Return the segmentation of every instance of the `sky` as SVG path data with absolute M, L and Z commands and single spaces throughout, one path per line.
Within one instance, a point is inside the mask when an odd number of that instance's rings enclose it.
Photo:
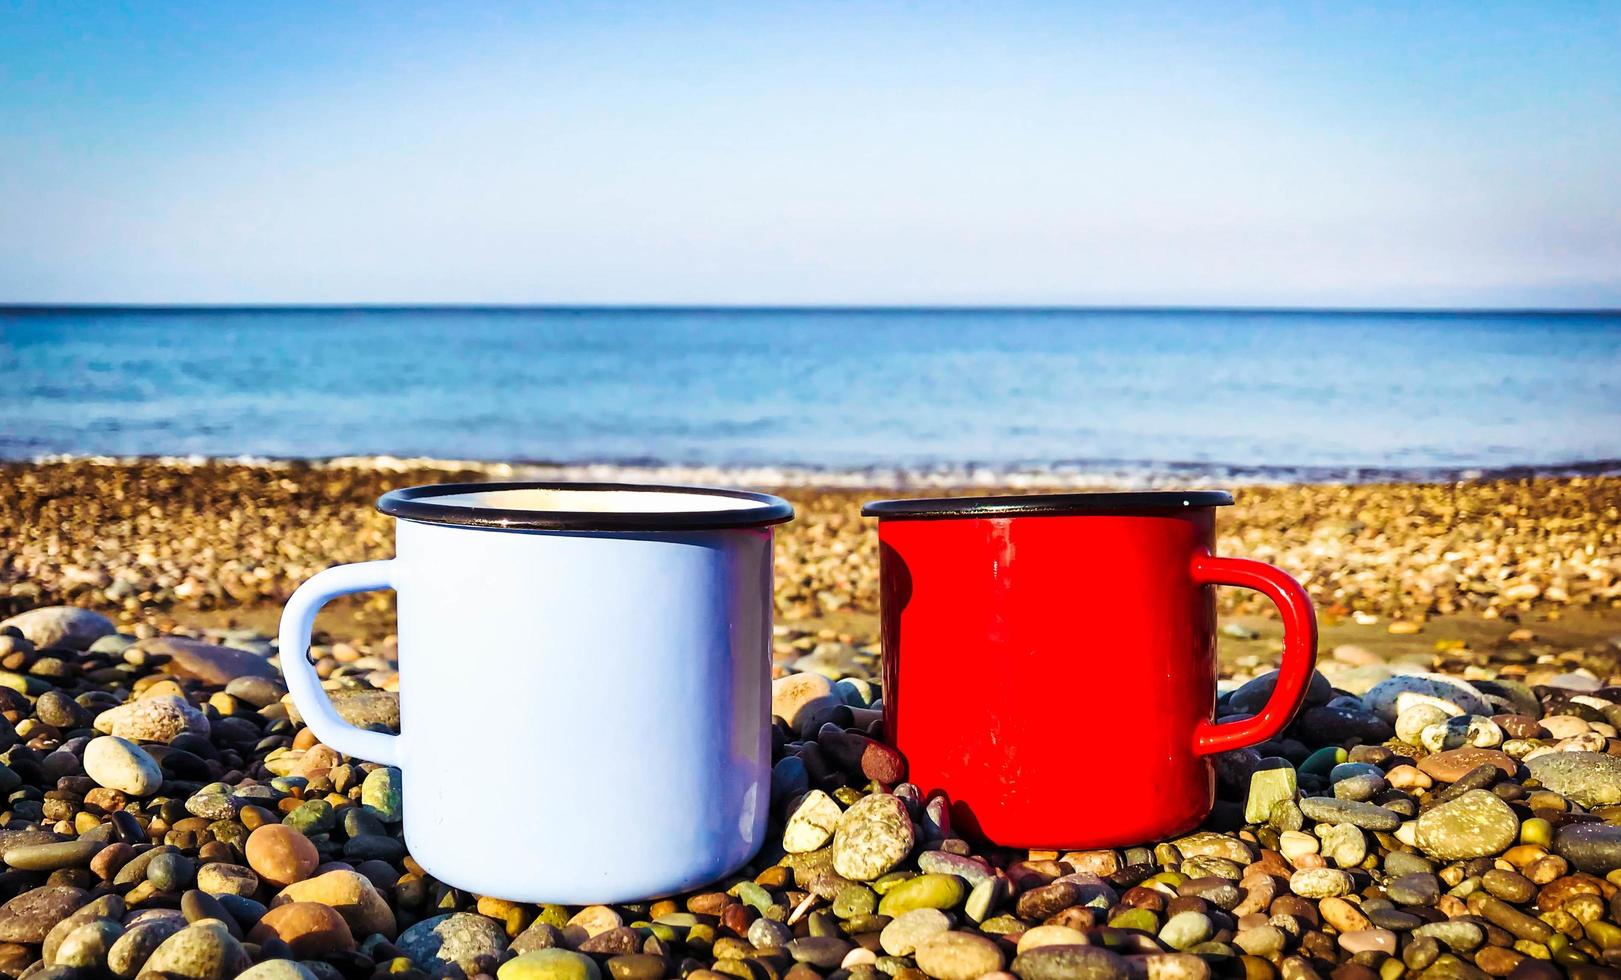
M 955 304 L 1621 308 L 1621 3 L 1076 3 L 533 3 L 0 3 L 0 303 Z

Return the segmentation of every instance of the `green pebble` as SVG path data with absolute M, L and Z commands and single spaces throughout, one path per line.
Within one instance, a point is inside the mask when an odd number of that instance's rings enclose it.
M 370 772 L 362 783 L 361 804 L 385 823 L 397 823 L 403 818 L 401 771 L 393 767 L 384 767 Z
M 595 961 L 585 954 L 559 948 L 547 948 L 523 954 L 501 965 L 497 971 L 497 980 L 601 980 L 601 972 Z
M 903 882 L 915 877 L 918 873 L 907 871 L 892 871 L 871 882 L 871 888 L 881 897 Z
M 538 906 L 536 920 L 547 924 L 559 929 L 565 927 L 571 916 L 567 908 L 560 904 L 547 903 Z
M 878 898 L 875 892 L 863 885 L 853 883 L 841 887 L 833 899 L 832 910 L 839 919 L 848 919 L 873 913 L 878 905 Z
M 956 875 L 935 873 L 922 875 L 900 883 L 885 893 L 879 904 L 878 913 L 894 917 L 919 908 L 951 909 L 962 903 L 967 894 L 966 882 Z
M 981 931 L 989 935 L 1003 935 L 1024 932 L 1030 927 L 1015 915 L 1004 913 L 987 919 L 980 923 L 979 927 Z
M 837 801 L 846 806 L 852 805 L 861 799 L 865 794 L 858 789 L 851 787 L 840 787 L 831 794 Z
M 648 931 L 662 941 L 668 943 L 676 942 L 679 938 L 679 933 L 673 928 L 667 925 L 655 922 L 647 926 Z
M 675 912 L 661 915 L 654 919 L 653 923 L 680 929 L 691 929 L 699 925 L 701 921 L 696 914 L 685 912 Z
M 1299 773 L 1318 775 L 1326 778 L 1335 766 L 1348 760 L 1348 752 L 1342 747 L 1325 747 L 1314 752 L 1305 760 L 1299 768 Z
M 742 904 L 754 909 L 763 915 L 773 904 L 772 896 L 767 889 L 755 882 L 749 881 L 742 881 L 734 889 L 735 895 Z
M 1122 913 L 1107 921 L 1110 928 L 1134 930 L 1151 934 L 1157 933 L 1160 927 L 1157 917 L 1151 910 L 1143 908 L 1135 908 Z
M 1552 843 L 1553 831 L 1552 823 L 1543 818 L 1534 817 L 1524 821 L 1520 828 L 1520 839 L 1522 843 L 1547 847 Z
M 324 799 L 313 799 L 306 801 L 288 813 L 283 819 L 283 824 L 290 826 L 307 836 L 330 832 L 337 825 L 337 815 L 332 805 Z
M 1621 946 L 1621 927 L 1601 920 L 1593 920 L 1585 924 L 1584 929 L 1589 939 L 1606 950 Z

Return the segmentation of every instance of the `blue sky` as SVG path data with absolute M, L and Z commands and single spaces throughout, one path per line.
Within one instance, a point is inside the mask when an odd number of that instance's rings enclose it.
M 1421 4 L 748 3 L 726 4 L 0 3 L 0 302 L 966 303 L 1621 307 L 1621 3 Z

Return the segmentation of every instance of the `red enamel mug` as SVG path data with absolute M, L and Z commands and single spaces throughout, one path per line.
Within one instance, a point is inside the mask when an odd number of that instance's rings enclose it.
M 862 514 L 879 518 L 884 704 L 886 736 L 907 759 L 909 778 L 924 794 L 945 793 L 957 831 L 1004 847 L 1073 849 L 1132 845 L 1194 829 L 1215 803 L 1211 755 L 1259 743 L 1282 731 L 1300 708 L 1316 658 L 1316 622 L 1309 596 L 1293 578 L 1269 564 L 1213 554 L 1216 507 L 1233 503 L 1225 491 L 1069 494 L 896 500 L 868 503 Z M 1284 624 L 1284 651 L 1275 690 L 1259 715 L 1217 724 L 1214 588 L 1219 583 L 1257 590 L 1277 604 Z

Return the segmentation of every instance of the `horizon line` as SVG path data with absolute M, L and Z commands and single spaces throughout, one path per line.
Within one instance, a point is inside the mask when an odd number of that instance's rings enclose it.
M 1461 306 L 1334 306 L 1143 304 L 998 304 L 840 303 L 818 304 L 794 303 L 238 303 L 70 303 L 0 302 L 0 314 L 87 311 L 118 313 L 189 311 L 232 313 L 283 312 L 617 312 L 809 313 L 822 312 L 867 313 L 902 312 L 963 313 L 1015 312 L 1042 313 L 1096 312 L 1101 313 L 1227 313 L 1347 315 L 1526 315 L 1549 314 L 1605 316 L 1621 315 L 1621 307 Z

